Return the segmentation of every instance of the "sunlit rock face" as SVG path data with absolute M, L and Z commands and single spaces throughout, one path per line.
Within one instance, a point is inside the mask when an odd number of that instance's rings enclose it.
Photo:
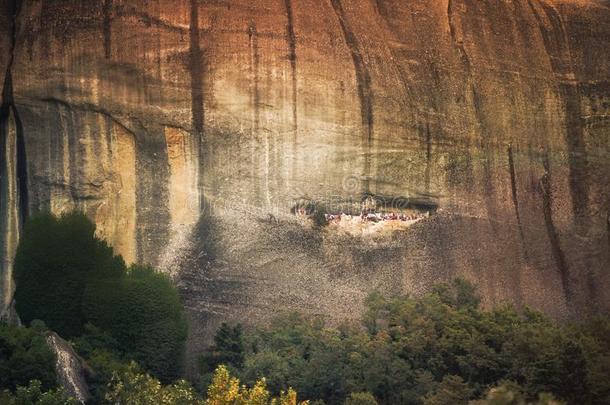
M 339 319 L 358 315 L 367 292 L 376 289 L 390 293 L 423 292 L 434 283 L 461 275 L 475 282 L 488 306 L 504 301 L 533 306 L 559 317 L 609 309 L 610 245 L 608 218 L 610 195 L 610 8 L 604 1 L 568 0 L 366 0 L 118 1 L 28 0 L 20 2 L 11 68 L 14 105 L 22 123 L 26 153 L 28 205 L 31 211 L 81 209 L 97 222 L 99 234 L 108 239 L 127 260 L 153 263 L 176 276 L 191 316 L 193 351 L 222 319 L 259 323 L 284 310 L 298 309 Z M 439 208 L 435 215 L 391 236 L 361 238 L 311 229 L 295 221 L 289 211 L 299 199 L 332 201 L 359 200 L 363 193 L 428 201 Z M 7 66 L 12 47 L 3 36 L 0 63 Z
M 91 397 L 86 380 L 86 367 L 83 359 L 80 358 L 70 343 L 64 340 L 53 332 L 46 333 L 46 340 L 47 344 L 55 356 L 55 367 L 58 383 L 70 397 L 74 398 L 81 404 L 85 404 Z

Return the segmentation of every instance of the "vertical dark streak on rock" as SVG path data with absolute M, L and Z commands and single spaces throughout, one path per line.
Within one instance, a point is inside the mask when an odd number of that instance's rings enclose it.
M 576 74 L 572 59 L 569 37 L 566 31 L 561 16 L 551 7 L 547 7 L 554 12 L 552 16 L 548 10 L 549 16 L 557 22 L 553 25 L 559 27 L 567 51 L 568 61 L 567 69 L 570 76 L 569 81 L 562 81 L 560 88 L 565 103 L 566 123 L 566 140 L 569 154 L 568 160 L 570 183 L 570 189 L 572 200 L 573 212 L 576 219 L 584 219 L 587 213 L 588 199 L 587 169 L 586 148 L 584 141 L 584 129 L 581 105 L 581 92 L 576 78 Z
M 14 101 L 12 73 L 17 36 L 17 21 L 21 6 L 20 0 L 12 0 L 10 7 L 12 18 L 10 53 L 4 80 L 2 91 L 2 102 L 0 106 L 0 130 L 3 132 L 0 140 L 3 144 L 7 141 L 11 111 L 15 121 L 16 143 L 17 148 L 16 155 L 17 191 L 20 226 L 24 223 L 28 214 L 28 207 L 27 166 L 25 143 L 23 127 L 19 114 Z
M 105 139 L 107 151 L 108 156 L 112 156 L 113 135 L 112 126 L 112 121 L 109 117 L 105 116 L 104 117 L 104 127 Z
M 254 133 L 257 137 L 260 129 L 260 78 L 259 74 L 260 66 L 260 59 L 257 33 L 255 23 L 251 22 L 248 29 L 248 34 L 250 39 L 250 43 L 253 60 L 253 97 L 254 119 Z
M 543 202 L 543 210 L 545 223 L 553 257 L 559 272 L 565 298 L 568 303 L 572 300 L 572 295 L 569 277 L 569 271 L 564 254 L 561 248 L 558 232 L 554 224 L 552 211 L 553 199 L 551 184 L 550 166 L 547 155 L 545 162 L 546 172 L 540 180 L 540 186 Z
M 448 0 L 448 4 L 447 13 L 451 39 L 458 51 L 461 59 L 468 73 L 470 73 L 470 61 L 464 47 L 463 42 L 457 39 L 457 34 L 455 25 L 453 19 L 453 0 Z
M 447 14 L 450 36 L 453 43 L 458 52 L 464 68 L 466 78 L 471 95 L 474 109 L 474 117 L 481 133 L 481 136 L 485 129 L 482 120 L 482 113 L 480 97 L 476 90 L 473 78 L 470 60 L 465 48 L 463 41 L 459 40 L 457 34 L 457 28 L 454 21 L 453 16 L 454 13 L 452 0 L 448 0 L 447 10 Z M 490 182 L 491 180 L 488 165 L 485 165 L 486 187 L 494 187 Z M 469 147 L 466 152 L 469 162 L 472 158 Z M 488 207 L 490 204 L 490 196 L 488 195 L 486 199 Z M 488 142 L 485 142 L 486 151 L 489 156 L 489 150 L 487 150 Z M 467 166 L 467 170 L 472 170 L 472 165 Z M 473 177 L 470 172 L 468 178 L 472 179 Z M 496 227 L 495 226 L 492 221 L 492 227 Z
M 203 94 L 203 55 L 200 44 L 199 13 L 199 7 L 198 0 L 191 0 L 191 9 L 189 35 L 190 41 L 190 66 L 191 88 L 192 125 L 196 136 L 201 138 L 204 134 L 204 117 Z
M 575 219 L 583 219 L 587 216 L 588 196 L 587 171 L 586 148 L 583 137 L 583 127 L 580 94 L 577 84 L 563 84 L 561 87 L 565 103 L 566 121 L 566 140 L 568 148 L 568 160 L 570 191 L 572 202 L 572 207 Z
M 397 78 L 403 88 L 404 94 L 404 98 L 401 100 L 405 118 L 414 122 L 419 122 L 420 118 L 413 113 L 420 110 L 413 102 L 412 97 L 415 93 L 412 88 L 409 81 L 409 77 L 405 69 L 400 62 L 405 57 L 398 52 L 392 44 L 388 44 L 388 48 L 392 56 L 392 61 L 397 73 Z M 432 162 L 432 132 L 430 128 L 430 116 L 425 116 L 425 133 L 423 123 L 418 125 L 420 133 L 424 132 L 425 137 L 426 155 L 425 182 L 426 193 L 430 193 L 430 174 Z M 374 5 L 378 14 L 385 22 L 389 28 L 389 32 L 394 33 L 400 32 L 399 24 L 403 24 L 403 22 L 395 23 L 395 13 L 392 12 L 384 0 L 375 0 Z M 438 112 L 439 108 L 436 97 L 432 97 L 430 105 L 433 111 Z M 435 124 L 435 130 L 440 133 L 441 129 Z M 400 38 L 396 35 L 396 41 L 401 42 Z M 410 117 L 406 116 L 408 112 L 412 113 Z
M 260 163 L 258 149 L 259 141 L 258 137 L 259 127 L 259 115 L 258 70 L 258 45 L 256 35 L 256 29 L 253 21 L 250 21 L 248 28 L 248 34 L 250 57 L 249 61 L 250 85 L 250 103 L 252 115 L 251 118 L 251 168 L 251 177 L 254 183 L 254 194 L 256 199 L 260 198 L 260 180 L 258 176 L 258 171 Z M 254 200 L 252 203 L 257 204 L 259 200 Z
M 298 151 L 298 93 L 297 70 L 296 37 L 294 26 L 294 17 L 292 4 L 292 0 L 284 0 L 286 11 L 287 20 L 286 35 L 289 48 L 289 55 L 288 55 L 291 67 L 292 97 L 292 129 L 292 175 L 295 176 L 298 169 L 298 163 L 297 159 Z M 277 176 L 278 181 L 281 176 Z
M 509 167 L 511 184 L 511 193 L 516 217 L 520 235 L 522 242 L 524 241 L 524 234 L 520 215 L 517 190 L 516 177 L 515 167 L 514 160 L 514 155 L 512 145 L 509 145 L 507 150 Z
M 472 78 L 471 65 L 470 60 L 464 46 L 463 42 L 457 38 L 457 30 L 453 18 L 453 0 L 448 0 L 447 13 L 448 22 L 451 39 L 459 53 L 469 84 L 473 99 L 476 117 L 479 121 L 479 125 L 481 125 L 480 118 L 480 102 L 478 94 L 475 89 Z
M 483 186 L 485 190 L 485 201 L 486 207 L 489 217 L 489 222 L 490 226 L 495 234 L 499 233 L 498 232 L 498 225 L 496 220 L 497 216 L 494 196 L 495 194 L 495 188 L 493 183 L 492 172 L 492 158 L 489 149 L 486 148 L 486 155 L 487 155 L 483 161 Z M 472 176 L 472 173 L 468 173 L 469 176 Z
M 204 90 L 204 57 L 200 42 L 199 11 L 199 0 L 190 0 L 190 15 L 189 36 L 190 52 L 189 69 L 191 84 L 191 106 L 193 139 L 194 149 L 197 151 L 199 159 L 198 170 L 199 206 L 203 208 L 203 186 L 204 182 L 203 178 L 202 161 L 204 159 L 205 123 Z
M 430 193 L 430 180 L 431 160 L 431 152 L 432 154 L 431 145 L 431 136 L 430 127 L 428 122 L 426 122 L 426 158 L 425 179 L 426 193 Z
M 386 6 L 383 0 L 375 0 L 374 5 L 378 13 L 387 19 L 391 14 L 391 13 Z
M 366 146 L 364 169 L 365 180 L 363 182 L 365 194 L 370 192 L 371 160 L 371 154 L 374 124 L 373 117 L 373 92 L 371 86 L 371 79 L 370 74 L 364 62 L 356 36 L 351 30 L 346 20 L 346 17 L 340 0 L 331 0 L 331 3 L 341 28 L 345 42 L 349 49 L 351 54 L 355 70 L 358 94 L 361 108 L 361 118 L 364 131 L 364 139 Z
M 295 144 L 297 139 L 298 121 L 297 94 L 297 66 L 296 43 L 296 37 L 294 29 L 294 19 L 292 5 L 292 0 L 284 0 L 285 4 L 287 19 L 286 35 L 289 48 L 289 60 L 291 65 L 292 95 L 292 114 L 294 137 Z
M 552 29 L 546 29 L 543 21 L 531 0 L 527 0 L 532 12 L 538 23 L 543 41 L 550 61 L 551 67 L 556 76 L 559 93 L 564 102 L 566 139 L 568 150 L 568 161 L 570 192 L 572 201 L 572 208 L 575 219 L 582 219 L 586 217 L 588 202 L 588 194 L 586 148 L 583 137 L 584 129 L 581 107 L 581 98 L 579 86 L 575 78 L 575 71 L 571 55 L 569 38 L 560 15 L 553 7 L 540 2 L 540 4 L 547 18 L 551 21 Z
M 136 161 L 136 221 L 137 225 L 136 232 L 136 253 L 138 262 L 157 265 L 163 250 L 170 238 L 171 215 L 169 207 L 169 190 L 170 166 L 166 141 L 163 128 L 159 125 L 148 129 L 139 125 L 135 132 L 130 133 L 135 138 Z
M 81 151 L 82 145 L 80 142 L 80 137 L 82 136 L 79 132 L 81 125 L 80 119 L 81 115 L 78 111 L 75 111 L 73 107 L 66 103 L 64 107 L 65 112 L 68 116 L 68 120 L 62 128 L 62 132 L 67 132 L 68 146 L 69 165 L 69 175 L 70 181 L 69 183 L 70 197 L 73 202 L 78 202 L 79 198 L 77 191 L 80 187 L 79 182 L 79 165 L 71 162 L 81 162 Z M 49 203 L 51 200 L 51 196 L 49 196 Z
M 607 215 L 607 230 L 608 244 L 609 250 L 608 250 L 610 253 L 610 211 Z
M 9 163 L 6 159 L 7 128 L 7 122 L 4 117 L 4 112 L 0 112 L 0 247 L 2 253 L 4 254 L 5 250 L 4 250 L 6 234 L 6 229 L 8 217 L 8 184 L 6 180 L 7 178 L 8 164 Z M 0 314 L 4 309 L 0 307 Z
M 111 26 L 112 20 L 113 0 L 104 0 L 103 7 L 103 34 L 104 54 L 106 59 L 110 59 L 111 57 L 112 46 L 111 41 Z
M 392 56 L 392 60 L 388 60 L 388 63 L 392 63 L 397 73 L 397 78 L 404 90 L 404 98 L 401 102 L 406 111 L 410 109 L 411 114 L 418 109 L 414 104 L 411 98 L 414 93 L 409 83 L 409 77 L 404 68 L 399 61 L 403 60 L 405 57 L 395 50 L 395 47 L 388 43 L 388 48 Z M 389 33 L 397 33 L 400 29 L 392 18 L 393 14 L 388 8 L 383 0 L 375 0 L 374 6 L 377 12 L 387 25 Z M 435 102 L 433 106 L 434 111 L 438 111 L 438 107 Z M 396 42 L 401 42 L 397 35 L 395 35 Z M 429 126 L 429 120 L 426 118 L 426 125 Z M 410 118 L 414 121 L 414 116 Z M 399 24 L 403 24 L 402 20 Z
M 525 244 L 524 234 L 520 215 L 517 190 L 516 173 L 512 145 L 509 144 L 507 151 L 511 183 L 511 192 L 520 238 L 523 248 L 524 256 L 526 263 L 529 259 L 527 248 Z M 514 281 L 516 286 L 515 291 L 515 298 L 520 306 L 523 304 L 523 292 L 521 268 L 517 268 L 514 274 Z
M 20 224 L 24 224 L 28 216 L 29 199 L 28 192 L 27 160 L 24 134 L 22 122 L 19 116 L 17 109 L 13 109 L 16 127 L 17 147 L 17 182 L 19 205 Z
M 10 110 L 8 106 L 3 103 L 0 110 L 0 247 L 2 254 L 5 254 L 5 239 L 8 235 L 9 223 L 9 213 L 10 209 L 9 202 L 9 182 L 8 175 L 10 162 L 7 158 L 7 146 L 9 130 L 9 120 Z M 0 305 L 0 315 L 3 315 L 4 308 L 1 305 L 3 301 Z M 0 262 L 0 270 L 4 269 L 4 265 Z M 2 291 L 2 285 L 0 285 L 0 291 Z M 5 81 L 5 86 L 3 90 L 6 88 L 6 78 Z M 4 94 L 2 94 L 3 99 L 4 101 Z

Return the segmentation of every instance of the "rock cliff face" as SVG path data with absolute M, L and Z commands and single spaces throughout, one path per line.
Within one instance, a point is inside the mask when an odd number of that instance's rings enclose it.
M 83 209 L 98 223 L 98 231 L 130 261 L 148 261 L 176 275 L 192 319 L 193 343 L 202 341 L 221 318 L 261 322 L 283 309 L 301 309 L 338 318 L 357 314 L 363 298 L 372 288 L 393 293 L 425 291 L 432 283 L 460 275 L 476 281 L 487 305 L 508 300 L 531 305 L 558 317 L 610 308 L 610 224 L 610 5 L 602 0 L 213 0 L 23 0 L 4 0 L 0 6 L 0 69 L 6 72 L 3 96 L 3 208 L 4 246 L 12 244 L 25 211 Z M 359 238 L 312 230 L 293 221 L 289 210 L 299 199 L 332 200 L 359 199 L 363 193 L 421 200 L 439 208 L 436 215 L 393 237 Z M 6 285 L 10 262 L 4 268 Z

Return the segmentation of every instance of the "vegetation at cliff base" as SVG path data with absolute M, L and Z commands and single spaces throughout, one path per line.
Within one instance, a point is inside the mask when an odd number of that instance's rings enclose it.
M 47 390 L 56 386 L 55 363 L 55 357 L 46 343 L 43 331 L 32 328 L 17 327 L 0 324 L 0 389 L 7 389 L 13 391 L 19 386 L 27 386 L 31 380 L 38 380 L 41 388 Z
M 294 314 L 277 319 L 268 327 L 236 335 L 229 326 L 222 326 L 214 344 L 201 360 L 202 379 L 220 362 L 225 362 L 249 385 L 264 376 L 272 394 L 293 387 L 303 398 L 327 404 L 359 403 L 400 404 L 465 404 L 472 400 L 482 404 L 556 403 L 554 398 L 572 404 L 610 404 L 610 324 L 606 318 L 593 319 L 584 324 L 558 324 L 531 310 L 520 313 L 507 306 L 488 311 L 481 309 L 473 287 L 461 279 L 451 284 L 438 286 L 423 298 L 404 297 L 388 298 L 374 293 L 366 302 L 367 310 L 360 323 L 330 327 L 320 318 Z
M 90 322 L 110 334 L 117 342 L 111 346 L 125 357 L 134 360 L 148 371 L 165 382 L 170 382 L 181 376 L 184 346 L 187 330 L 178 293 L 167 276 L 157 272 L 153 268 L 135 265 L 130 267 L 126 275 L 120 279 L 103 281 L 84 291 L 83 306 Z
M 260 379 L 250 388 L 240 383 L 239 379 L 231 375 L 225 366 L 219 366 L 215 371 L 211 383 L 207 389 L 205 401 L 192 387 L 186 380 L 180 380 L 170 385 L 164 386 L 160 384 L 158 380 L 140 371 L 135 363 L 131 363 L 122 373 L 115 373 L 109 385 L 110 388 L 105 397 L 105 402 L 109 404 L 138 404 L 197 405 L 297 405 L 297 393 L 291 389 L 281 393 L 276 397 L 272 396 L 268 389 L 264 378 Z M 307 405 L 302 401 L 299 405 Z
M 76 340 L 80 349 L 88 356 L 94 356 L 137 361 L 146 371 L 167 383 L 181 376 L 186 335 L 186 323 L 178 293 L 169 278 L 149 267 L 135 265 L 127 268 L 122 258 L 113 254 L 112 248 L 96 237 L 94 224 L 82 213 L 72 212 L 56 217 L 45 212 L 29 220 L 24 230 L 15 258 L 16 308 L 22 320 L 27 324 L 36 319 L 44 321 L 48 327 L 64 337 Z
M 14 269 L 14 276 L 17 287 L 15 293 L 16 309 L 22 321 L 28 323 L 35 319 L 43 320 L 48 327 L 65 338 L 70 338 L 81 334 L 88 315 L 84 311 L 82 305 L 83 292 L 93 284 L 101 280 L 117 279 L 123 276 L 126 266 L 121 257 L 114 255 L 112 249 L 103 241 L 94 236 L 95 226 L 84 214 L 73 211 L 58 218 L 48 213 L 42 213 L 34 217 L 27 222 L 16 253 Z
M 298 405 L 297 395 L 311 405 L 545 405 L 610 403 L 610 321 L 605 316 L 576 323 L 557 323 L 530 309 L 518 311 L 507 305 L 490 310 L 482 309 L 474 287 L 463 280 L 437 286 L 423 297 L 369 295 L 361 321 L 329 326 L 324 318 L 293 313 L 279 317 L 263 328 L 245 329 L 238 325 L 221 324 L 209 349 L 199 358 L 199 374 L 193 385 L 182 378 L 186 323 L 179 297 L 171 279 L 150 267 L 138 265 L 127 267 L 105 242 L 95 238 L 95 228 L 83 214 L 71 213 L 58 218 L 46 213 L 32 219 L 25 228 L 16 258 L 17 310 L 29 328 L 0 325 L 0 404 L 70 405 L 76 403 L 57 387 L 53 355 L 45 343 L 42 321 L 70 340 L 79 354 L 86 360 L 92 404 L 241 405 Z
M 36 380 L 32 380 L 27 386 L 19 386 L 14 394 L 9 391 L 0 392 L 0 404 L 5 405 L 77 405 L 81 403 L 75 399 L 70 397 L 62 388 L 58 388 L 49 390 L 44 390 L 40 381 Z

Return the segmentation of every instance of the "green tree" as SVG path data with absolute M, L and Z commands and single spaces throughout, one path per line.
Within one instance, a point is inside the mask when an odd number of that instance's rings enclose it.
M 181 374 L 187 327 L 178 293 L 169 278 L 149 267 L 135 265 L 127 269 L 122 258 L 114 255 L 112 249 L 103 241 L 95 237 L 95 227 L 84 214 L 73 212 L 57 218 L 50 214 L 40 214 L 27 222 L 17 253 L 15 267 L 17 309 L 26 323 L 39 318 L 61 335 L 76 340 L 78 349 L 84 357 L 95 356 L 103 367 L 105 378 L 110 373 L 106 364 L 115 365 L 125 359 L 134 359 L 149 372 L 164 382 L 172 381 Z M 94 387 L 100 387 L 103 381 L 94 381 Z
M 89 323 L 85 325 L 85 333 L 74 340 L 74 346 L 78 353 L 85 358 L 88 365 L 94 372 L 87 374 L 87 383 L 92 397 L 90 401 L 91 404 L 102 404 L 108 391 L 108 385 L 115 374 L 126 372 L 130 364 L 123 361 L 119 345 L 119 343 L 107 332 Z
M 472 395 L 473 389 L 458 376 L 450 375 L 443 378 L 442 382 L 438 386 L 434 392 L 427 396 L 424 401 L 424 405 L 454 405 L 467 404 Z
M 169 277 L 149 267 L 133 265 L 124 277 L 112 280 L 101 280 L 91 285 L 84 293 L 84 307 L 90 321 L 103 330 L 108 331 L 116 341 L 121 354 L 126 358 L 134 360 L 145 369 L 163 382 L 170 382 L 180 376 L 182 371 L 184 348 L 187 328 L 179 296 Z
M 232 366 L 236 368 L 243 368 L 244 358 L 244 343 L 241 325 L 231 326 L 226 323 L 222 323 L 214 337 L 214 343 L 204 355 L 200 358 L 200 365 L 203 372 L 212 372 L 221 364 Z
M 345 401 L 344 405 L 378 405 L 378 403 L 373 395 L 367 392 L 362 392 L 360 393 L 351 393 L 349 397 Z
M 268 327 L 244 335 L 246 353 L 243 367 L 236 372 L 250 385 L 265 376 L 271 394 L 292 386 L 304 397 L 323 401 L 329 405 L 342 404 L 352 392 L 370 392 L 380 404 L 464 403 L 488 395 L 489 388 L 510 380 L 515 382 L 527 400 L 532 400 L 545 391 L 568 403 L 599 404 L 610 402 L 610 324 L 607 317 L 593 319 L 583 325 L 560 324 L 550 321 L 539 313 L 527 309 L 519 313 L 509 306 L 501 306 L 489 311 L 480 309 L 479 300 L 473 286 L 462 280 L 440 285 L 422 297 L 385 297 L 379 294 L 371 294 L 366 303 L 368 308 L 362 319 L 363 328 L 343 325 L 337 328 L 327 327 L 321 319 L 295 314 L 277 319 Z M 551 398 L 547 394 L 540 401 Z
M 27 386 L 30 380 L 37 380 L 43 390 L 47 390 L 56 386 L 55 357 L 47 345 L 44 336 L 33 329 L 9 326 L 0 324 L 0 389 L 8 389 L 12 391 L 18 386 Z
M 513 383 L 508 382 L 490 389 L 483 399 L 469 402 L 470 405 L 563 405 L 564 403 L 555 399 L 552 394 L 544 393 L 540 393 L 536 401 L 528 401 L 522 391 L 521 387 Z
M 14 395 L 8 391 L 0 392 L 0 403 L 4 405 L 77 405 L 80 403 L 75 399 L 70 397 L 61 389 L 56 389 L 47 391 L 43 391 L 41 382 L 37 380 L 33 380 L 26 386 L 18 386 Z
M 285 392 L 281 392 L 278 398 L 272 398 L 271 393 L 267 390 L 266 382 L 264 378 L 257 381 L 251 389 L 241 384 L 238 378 L 231 376 L 227 368 L 223 366 L 219 366 L 215 372 L 212 382 L 208 388 L 207 393 L 206 405 L 297 405 L 297 395 L 295 391 L 290 388 Z M 307 402 L 301 402 L 300 405 L 307 405 Z
M 114 374 L 109 384 L 109 388 L 105 398 L 105 403 L 116 405 L 148 405 L 152 404 L 167 405 L 195 405 L 199 404 L 203 405 L 203 401 L 198 396 L 194 389 L 185 380 L 180 380 L 171 385 L 165 386 L 161 384 L 159 380 L 141 371 L 137 365 L 132 362 L 127 368 Z
M 27 324 L 35 319 L 41 319 L 53 330 L 67 339 L 81 334 L 87 317 L 82 308 L 82 293 L 93 281 L 120 277 L 124 271 L 123 259 L 113 255 L 112 249 L 103 241 L 94 236 L 95 227 L 83 213 L 73 212 L 65 214 L 58 218 L 48 213 L 39 214 L 27 222 L 16 253 L 14 275 L 17 287 L 15 293 L 16 308 L 22 320 Z

